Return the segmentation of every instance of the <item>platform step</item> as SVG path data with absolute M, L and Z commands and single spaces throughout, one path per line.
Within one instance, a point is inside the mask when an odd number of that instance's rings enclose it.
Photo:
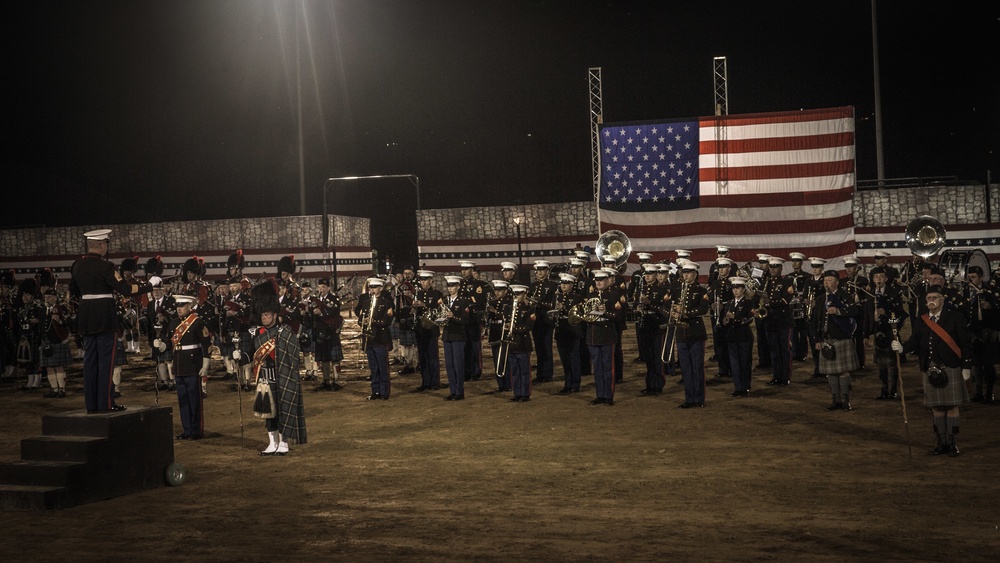
M 0 484 L 0 509 L 13 510 L 47 510 L 57 508 L 64 508 L 70 506 L 66 488 L 55 486 L 25 485 L 14 485 Z
M 73 461 L 84 462 L 97 459 L 105 455 L 110 451 L 111 443 L 107 438 L 87 436 L 39 436 L 21 440 L 21 458 L 26 461 Z
M 18 485 L 71 486 L 79 480 L 87 466 L 85 462 L 59 461 L 23 461 L 18 461 L 0 464 L 0 483 Z

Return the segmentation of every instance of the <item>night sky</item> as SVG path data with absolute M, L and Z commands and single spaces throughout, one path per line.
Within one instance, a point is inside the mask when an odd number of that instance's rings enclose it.
M 320 214 L 324 178 L 350 175 L 417 174 L 422 208 L 580 201 L 592 198 L 587 68 L 602 66 L 605 122 L 707 116 L 713 112 L 712 57 L 728 56 L 730 114 L 850 105 L 856 106 L 858 178 L 876 178 L 870 2 L 864 1 L 667 2 L 559 0 L 356 0 L 288 1 L 258 0 L 63 1 L 31 0 L 9 4 L 6 12 L 7 50 L 6 202 L 1 226 L 69 225 L 291 215 L 300 214 L 297 68 L 301 70 L 306 214 Z M 990 167 L 996 182 L 1000 94 L 997 79 L 998 2 L 888 2 L 878 6 L 887 177 L 954 176 L 983 183 Z M 331 212 L 369 216 L 392 200 L 398 213 L 412 217 L 413 189 L 406 181 L 342 184 L 331 197 Z

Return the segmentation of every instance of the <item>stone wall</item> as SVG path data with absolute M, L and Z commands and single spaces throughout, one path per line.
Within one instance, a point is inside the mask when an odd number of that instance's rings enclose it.
M 515 218 L 521 219 L 521 235 L 526 238 L 559 236 L 566 237 L 596 237 L 598 230 L 595 202 L 567 202 L 562 203 L 508 207 L 481 207 L 421 210 L 417 210 L 418 240 L 508 239 L 516 236 Z
M 867 190 L 856 192 L 854 199 L 855 227 L 877 227 L 904 226 L 917 215 L 932 215 L 946 225 L 983 224 L 987 222 L 986 188 L 982 186 L 927 186 L 917 187 Z M 994 184 L 989 187 L 991 215 L 992 222 L 1000 221 L 1000 184 Z
M 112 253 L 133 253 L 141 255 L 166 252 L 215 251 L 230 252 L 238 248 L 269 249 L 292 248 L 323 248 L 322 216 L 292 216 L 204 221 L 187 221 L 110 225 L 89 225 L 66 227 L 10 229 L 0 230 L 0 255 L 6 257 L 71 255 L 80 253 L 83 246 L 83 232 L 103 228 L 112 228 Z M 366 247 L 370 245 L 370 222 L 368 218 L 328 216 L 332 245 L 340 247 Z

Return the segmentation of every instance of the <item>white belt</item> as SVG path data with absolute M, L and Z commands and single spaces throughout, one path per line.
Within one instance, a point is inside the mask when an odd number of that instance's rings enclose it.
M 191 350 L 196 349 L 201 347 L 201 345 L 197 344 L 193 344 L 191 345 L 185 345 L 175 348 L 177 350 Z
M 87 300 L 94 299 L 113 299 L 115 295 L 111 294 L 87 294 L 81 296 L 81 299 Z

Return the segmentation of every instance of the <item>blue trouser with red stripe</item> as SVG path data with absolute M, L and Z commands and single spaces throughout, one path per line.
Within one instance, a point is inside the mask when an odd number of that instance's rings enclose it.
M 84 336 L 84 395 L 87 412 L 109 412 L 114 404 L 111 390 L 112 386 L 112 378 L 116 348 L 116 335 L 114 331 L 109 331 Z
M 190 436 L 201 436 L 203 432 L 203 422 L 202 395 L 199 375 L 175 376 L 179 405 L 180 417 L 183 429 L 183 434 Z
M 599 399 L 614 399 L 614 384 L 615 380 L 614 361 L 615 345 L 589 345 L 589 348 L 595 380 L 596 396 Z

